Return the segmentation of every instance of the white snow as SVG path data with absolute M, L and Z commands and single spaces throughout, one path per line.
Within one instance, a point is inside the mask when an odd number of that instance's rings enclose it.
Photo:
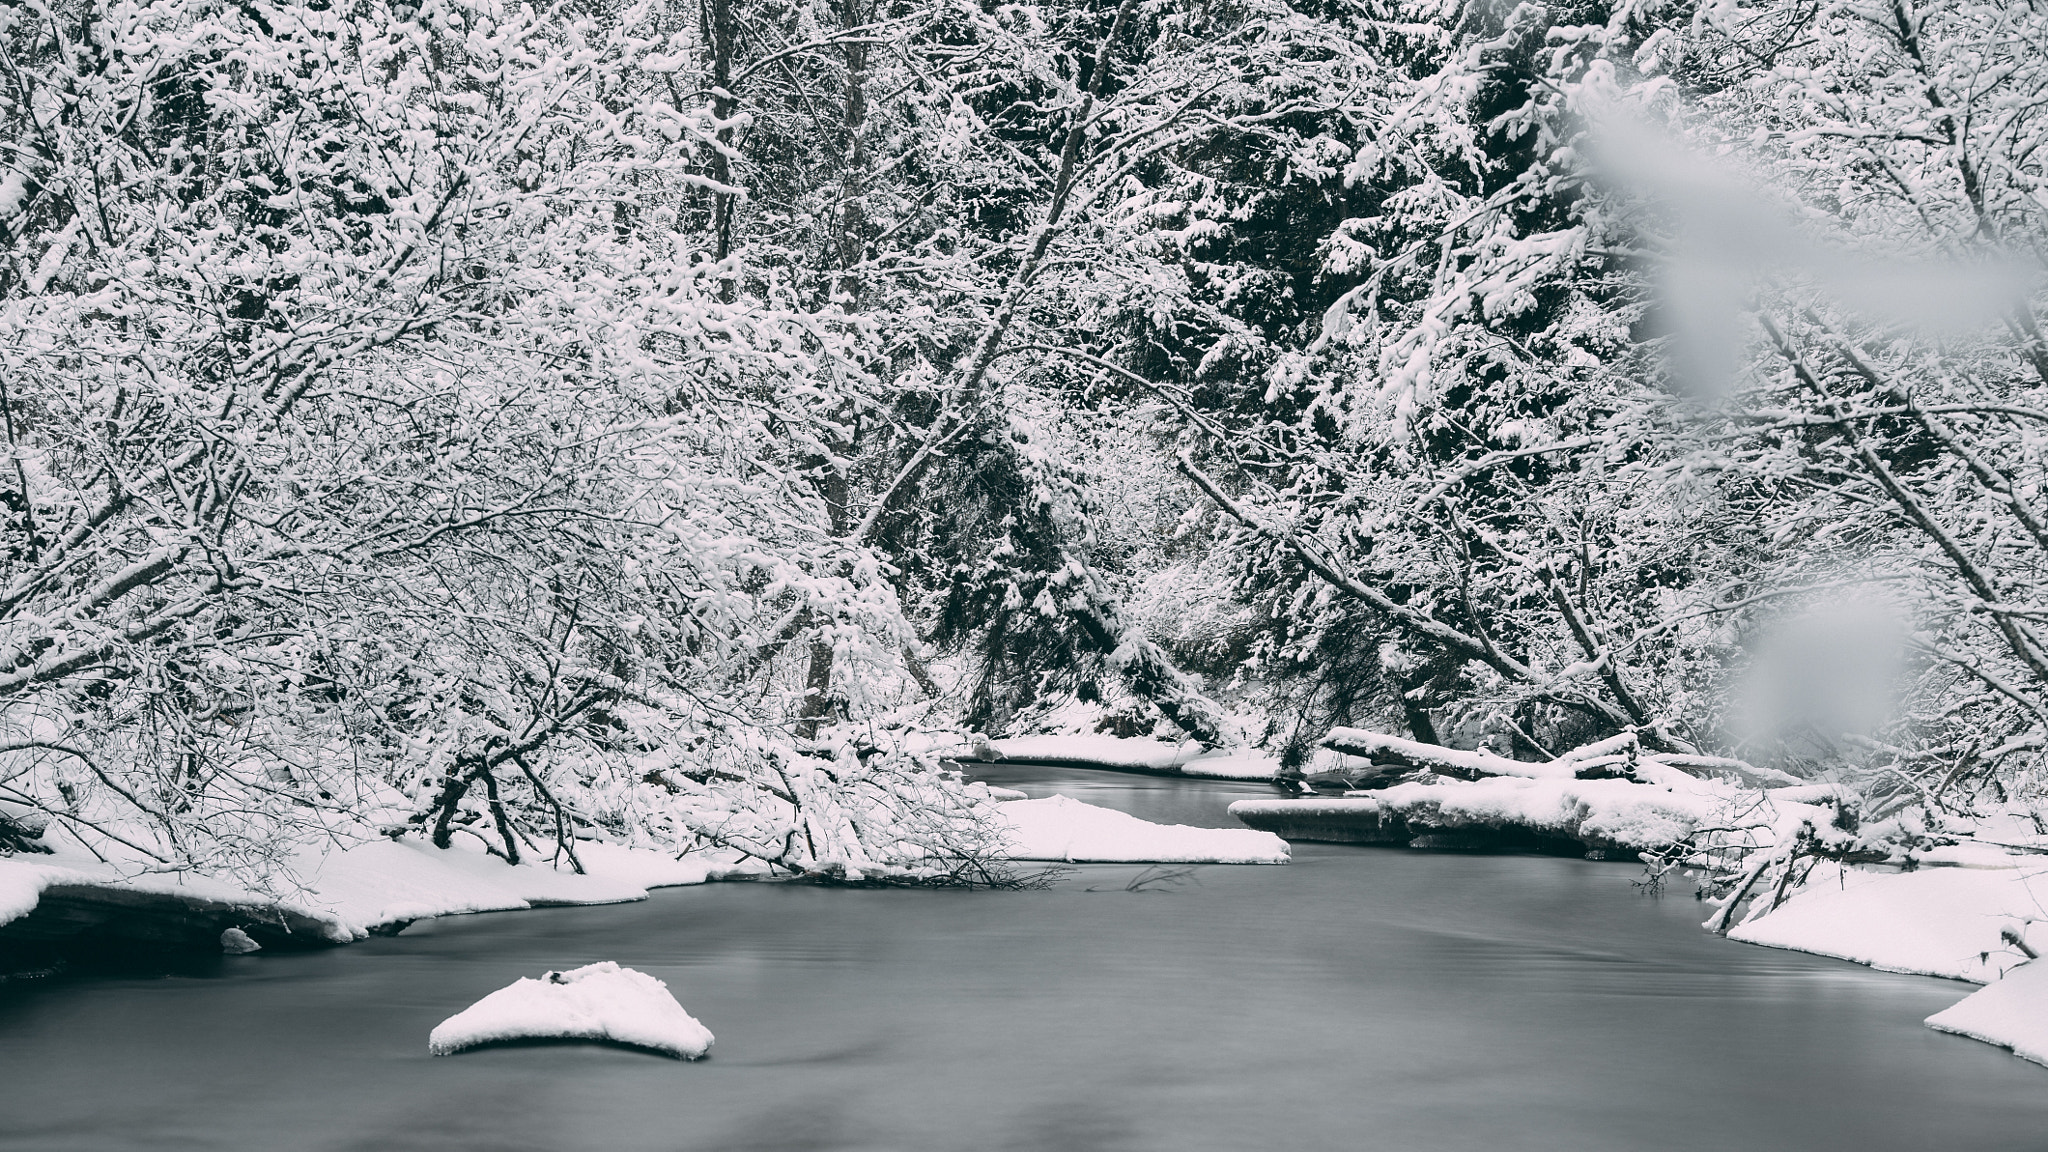
M 1278 756 L 1254 749 L 1221 749 L 1200 754 L 1181 762 L 1177 767 L 1182 774 L 1193 777 L 1254 781 L 1270 780 L 1279 772 L 1280 762 Z
M 1730 776 L 1753 784 L 1774 787 L 1799 785 L 1806 782 L 1781 771 L 1727 758 L 1651 752 L 1642 748 L 1636 733 L 1630 732 L 1572 750 L 1552 761 L 1532 762 L 1503 757 L 1483 748 L 1470 751 L 1456 750 L 1362 729 L 1341 727 L 1332 729 L 1321 742 L 1323 747 L 1376 761 L 1432 768 L 1467 777 L 1515 776 L 1539 779 L 1574 779 L 1580 772 L 1599 767 L 1628 767 L 1637 778 L 1662 780 L 1677 776 Z
M 1331 730 L 1321 743 L 1326 747 L 1377 760 L 1386 759 L 1399 763 L 1451 767 L 1475 775 L 1570 779 L 1581 765 L 1562 760 L 1545 763 L 1526 762 L 1499 756 L 1485 749 L 1470 751 L 1456 750 L 1360 729 L 1339 727 Z
M 69 869 L 30 864 L 26 858 L 0 858 L 0 925 L 30 913 L 39 902 L 43 890 L 52 884 L 65 882 L 58 877 L 68 874 Z
M 429 1051 L 438 1057 L 492 1042 L 530 1038 L 575 1039 L 617 1042 L 690 1059 L 704 1057 L 715 1040 L 711 1032 L 684 1011 L 663 982 L 644 973 L 606 961 L 564 972 L 550 972 L 538 979 L 522 978 L 437 1025 L 429 1037 Z
M 102 888 L 155 895 L 170 902 L 222 911 L 233 910 L 267 920 L 274 918 L 264 914 L 281 908 L 313 922 L 311 926 L 325 942 L 344 943 L 364 935 L 330 914 L 302 907 L 299 902 L 252 891 L 217 879 L 176 871 L 150 871 L 132 863 L 120 864 L 99 860 L 80 848 L 69 848 L 49 854 L 0 856 L 0 925 L 31 913 L 46 889 L 57 887 Z
M 1019 861 L 1281 864 L 1289 861 L 1289 845 L 1275 834 L 1247 829 L 1216 829 L 1152 823 L 1118 811 L 1058 795 L 1043 799 L 1002 802 L 997 814 L 1008 826 L 1009 857 Z
M 2048 1064 L 2048 964 L 2033 960 L 2008 971 L 2004 977 L 1969 996 L 1952 1007 L 1927 1018 L 1927 1025 L 1937 1030 L 1957 1034 L 2011 1049 L 2016 1055 L 2037 1063 Z
M 2040 856 L 2005 854 L 1981 845 L 1961 844 L 1926 855 L 1945 863 L 1898 872 L 1822 864 L 1784 904 L 1730 931 L 1730 939 L 1842 958 L 1880 969 L 1986 983 L 1985 987 L 1925 1021 L 1930 1027 L 2006 1047 L 2025 1059 L 2048 1065 L 2048 963 L 2027 959 L 2027 951 L 2048 952 L 2048 864 Z
M 1803 887 L 1778 908 L 1730 931 L 1730 939 L 1847 959 L 1883 970 L 1947 977 L 1982 983 L 1995 980 L 2024 957 L 2000 937 L 2007 929 L 2022 934 L 2037 951 L 2048 951 L 2048 929 L 2029 921 L 2048 916 L 2048 865 L 2006 856 L 2007 867 L 1922 867 L 1912 872 L 1884 872 L 1826 864 L 1818 866 Z
M 396 841 L 381 839 L 344 848 L 302 849 L 291 856 L 274 892 L 263 892 L 185 873 L 147 871 L 132 862 L 103 862 L 70 847 L 54 854 L 0 858 L 0 925 L 31 912 L 48 886 L 80 886 L 153 893 L 174 901 L 231 905 L 259 915 L 266 909 L 282 909 L 314 921 L 326 942 L 341 943 L 363 938 L 373 926 L 446 915 L 570 904 L 600 904 L 644 899 L 649 888 L 701 883 L 717 872 L 737 870 L 730 863 L 696 859 L 679 861 L 659 852 L 581 841 L 577 850 L 588 874 L 574 874 L 567 862 L 527 861 L 515 867 L 461 840 L 444 851 L 410 837 Z

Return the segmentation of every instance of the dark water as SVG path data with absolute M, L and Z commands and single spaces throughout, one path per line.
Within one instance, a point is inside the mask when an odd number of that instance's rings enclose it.
M 0 1149 L 489 1150 L 1253 1150 L 1257 1149 L 1732 1150 L 2048 1149 L 2048 1071 L 1919 1024 L 1968 987 L 1734 944 L 1700 933 L 1701 907 L 1687 896 L 1647 898 L 1633 890 L 1634 867 L 1551 858 L 1469 856 L 1302 844 L 1288 868 L 1210 867 L 1170 890 L 1124 891 L 1139 867 L 1088 867 L 1050 891 L 970 894 L 723 885 L 661 892 L 645 904 L 455 918 L 333 952 L 222 959 L 191 975 L 147 979 L 94 976 L 0 988 Z M 692 1064 L 593 1046 L 496 1049 L 434 1060 L 425 1045 L 434 1023 L 514 978 L 606 958 L 658 975 L 719 1038 L 711 1060 Z M 1034 770 L 997 781 L 1040 793 L 1042 784 L 1158 818 L 1223 824 L 1222 805 L 1249 786 Z

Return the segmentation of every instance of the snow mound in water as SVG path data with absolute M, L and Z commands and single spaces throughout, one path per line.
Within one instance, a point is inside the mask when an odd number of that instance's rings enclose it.
M 1948 1009 L 1927 1018 L 1927 1025 L 1939 1031 L 1954 1033 L 2010 1049 L 2017 1055 L 2030 1061 L 2048 1065 L 2048 964 L 2035 960 L 2016 967 L 1999 980 L 1984 987 Z
M 714 1040 L 712 1033 L 682 1009 L 661 980 L 611 962 L 602 962 L 565 972 L 550 972 L 538 979 L 524 978 L 491 994 L 436 1027 L 430 1037 L 430 1052 L 438 1057 L 487 1043 L 518 1039 L 580 1039 L 618 1042 L 689 1059 L 704 1057 Z

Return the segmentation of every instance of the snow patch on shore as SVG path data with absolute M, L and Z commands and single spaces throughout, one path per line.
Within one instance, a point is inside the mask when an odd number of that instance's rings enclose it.
M 54 888 L 101 889 L 160 897 L 167 902 L 207 911 L 270 918 L 281 911 L 311 922 L 322 943 L 346 943 L 365 934 L 326 910 L 309 907 L 301 900 L 283 900 L 217 879 L 182 871 L 151 871 L 133 863 L 102 861 L 78 848 L 29 857 L 0 858 L 0 926 L 29 914 L 38 906 L 45 891 Z
M 1009 858 L 1026 861 L 1281 864 L 1289 860 L 1289 845 L 1275 834 L 1247 829 L 1217 829 L 1155 824 L 1116 810 L 1095 806 L 1060 794 L 1045 799 L 1009 801 L 998 805 L 998 815 L 1008 826 Z
M 2000 979 L 1945 1010 L 1928 1017 L 1925 1024 L 1936 1030 L 1960 1035 L 2012 1050 L 2016 1056 L 2048 1066 L 2048 965 L 2036 960 L 2011 969 Z
M 713 1034 L 681 1007 L 662 980 L 608 961 L 563 972 L 550 972 L 537 979 L 524 978 L 491 994 L 437 1026 L 429 1037 L 429 1052 L 438 1057 L 481 1045 L 519 1039 L 576 1039 L 622 1043 L 688 1059 L 704 1057 L 714 1042 Z
M 1986 846 L 1964 844 L 1927 854 L 1947 863 L 1897 873 L 1825 863 L 1817 866 L 1802 886 L 1782 904 L 1728 932 L 1730 939 L 1849 960 L 1883 970 L 1957 979 L 1986 985 L 1950 1008 L 1926 1018 L 1928 1027 L 2005 1047 L 2027 1060 L 2048 1065 L 2048 964 L 2027 957 L 2048 951 L 2048 865 L 2039 856 L 2002 853 Z
M 2025 958 L 2003 935 L 2010 930 L 2038 951 L 2048 951 L 2048 928 L 2030 921 L 2048 917 L 2048 865 L 2006 856 L 2007 867 L 1923 867 L 1911 872 L 1884 872 L 1819 864 L 1801 889 L 1775 909 L 1729 931 L 1731 940 L 1843 958 L 1884 970 L 1981 982 L 1995 981 Z
M 727 852 L 676 859 L 660 852 L 585 840 L 575 846 L 585 872 L 574 872 L 568 858 L 527 860 L 514 867 L 463 838 L 445 850 L 410 836 L 342 846 L 306 847 L 289 856 L 268 892 L 178 871 L 151 871 L 138 861 L 103 862 L 70 845 L 51 855 L 0 857 L 0 926 L 33 912 L 47 888 L 64 887 L 159 895 L 198 916 L 276 933 L 286 913 L 292 918 L 291 935 L 316 932 L 315 943 L 345 943 L 364 938 L 379 927 L 448 915 L 641 900 L 651 888 L 698 884 L 717 877 L 763 871 Z M 1065 797 L 998 801 L 994 789 L 986 806 L 1008 846 L 1008 858 L 1025 861 L 1285 864 L 1289 852 L 1284 840 L 1265 832 L 1160 825 Z

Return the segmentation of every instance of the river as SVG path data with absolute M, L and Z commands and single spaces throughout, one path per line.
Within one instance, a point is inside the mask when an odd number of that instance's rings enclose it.
M 647 903 L 450 918 L 339 950 L 205 959 L 170 973 L 100 973 L 0 986 L 0 1149 L 42 1152 L 182 1149 L 695 1152 L 1356 1149 L 1485 1150 L 2038 1150 L 2048 1146 L 2048 1070 L 1920 1025 L 1969 986 L 1726 942 L 1698 930 L 1705 911 L 1688 893 L 1641 894 L 1635 865 L 1300 843 L 1289 867 L 1209 867 L 1131 892 L 1141 867 L 1083 867 L 1047 890 L 1019 892 L 842 891 L 736 883 L 656 892 Z M 608 959 L 658 975 L 719 1037 L 711 1059 L 693 1064 L 598 1046 L 519 1046 L 430 1059 L 425 1038 L 435 1023 L 516 977 Z M 991 779 L 1041 796 L 1055 790 L 1155 819 L 1228 826 L 1223 805 L 1259 786 L 1014 768 Z

